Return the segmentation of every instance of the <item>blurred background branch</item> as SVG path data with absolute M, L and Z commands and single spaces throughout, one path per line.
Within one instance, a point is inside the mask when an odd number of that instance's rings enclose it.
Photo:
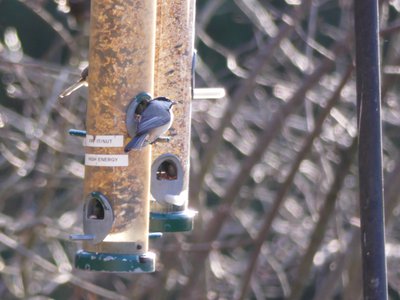
M 60 91 L 78 78 L 82 67 L 87 64 L 90 0 L 1 0 L 0 6 L 0 299 L 225 299 L 360 299 L 361 276 L 356 160 L 352 146 L 357 135 L 355 81 L 351 74 L 354 57 L 352 0 L 274 1 L 246 0 L 225 1 L 197 0 L 197 51 L 196 86 L 201 87 L 225 86 L 227 97 L 217 100 L 197 100 L 193 101 L 190 204 L 198 210 L 194 233 L 170 234 L 150 244 L 158 256 L 157 273 L 134 276 L 123 274 L 99 274 L 74 270 L 72 260 L 77 246 L 68 240 L 68 234 L 81 231 L 83 148 L 80 139 L 68 136 L 69 128 L 85 129 L 87 90 L 82 89 L 60 102 L 56 100 Z M 399 169 L 400 127 L 399 85 L 400 61 L 399 1 L 381 1 L 382 103 L 389 292 L 391 299 L 399 299 L 400 281 L 399 191 L 400 185 Z

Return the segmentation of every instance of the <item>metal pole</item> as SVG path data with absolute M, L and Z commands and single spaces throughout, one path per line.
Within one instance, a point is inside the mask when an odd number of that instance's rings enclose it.
M 359 134 L 359 180 L 362 254 L 363 266 L 363 287 L 364 299 L 386 300 L 388 296 L 387 291 L 386 265 L 385 250 L 384 207 L 382 180 L 382 154 L 381 131 L 380 92 L 380 59 L 378 34 L 379 30 L 378 15 L 378 0 L 355 0 L 355 26 L 356 48 L 357 92 L 357 99 Z
M 154 255 L 148 251 L 150 175 L 151 147 L 146 147 L 138 151 L 131 151 L 126 155 L 123 148 L 127 143 L 126 111 L 133 98 L 141 92 L 153 93 L 156 10 L 156 0 L 92 0 L 91 5 L 89 95 L 86 125 L 87 129 L 86 142 L 84 193 L 86 198 L 83 219 L 85 235 L 81 239 L 87 238 L 83 245 L 84 250 L 77 253 L 75 265 L 79 268 L 100 271 L 127 272 L 154 272 Z

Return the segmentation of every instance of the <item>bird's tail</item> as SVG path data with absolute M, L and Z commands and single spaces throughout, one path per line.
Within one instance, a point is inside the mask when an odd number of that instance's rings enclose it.
M 134 137 L 125 147 L 123 151 L 128 152 L 133 149 L 139 149 L 147 145 L 146 138 L 147 138 L 147 134 L 144 134 L 142 135 Z
M 81 80 L 70 86 L 62 92 L 59 96 L 60 100 L 61 99 L 68 96 L 76 90 L 85 85 L 87 85 L 87 82 L 85 80 Z

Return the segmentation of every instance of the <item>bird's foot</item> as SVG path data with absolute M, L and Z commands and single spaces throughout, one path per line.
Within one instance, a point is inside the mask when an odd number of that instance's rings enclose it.
M 170 142 L 171 138 L 167 136 L 163 137 L 159 137 L 155 140 L 153 140 L 155 141 L 148 143 L 152 145 L 158 142 Z

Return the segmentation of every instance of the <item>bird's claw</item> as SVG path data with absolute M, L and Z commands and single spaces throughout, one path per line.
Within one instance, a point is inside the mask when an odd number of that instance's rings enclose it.
M 150 143 L 148 143 L 152 145 L 158 142 L 170 142 L 171 138 L 167 136 L 163 137 L 158 137 L 157 139 Z

